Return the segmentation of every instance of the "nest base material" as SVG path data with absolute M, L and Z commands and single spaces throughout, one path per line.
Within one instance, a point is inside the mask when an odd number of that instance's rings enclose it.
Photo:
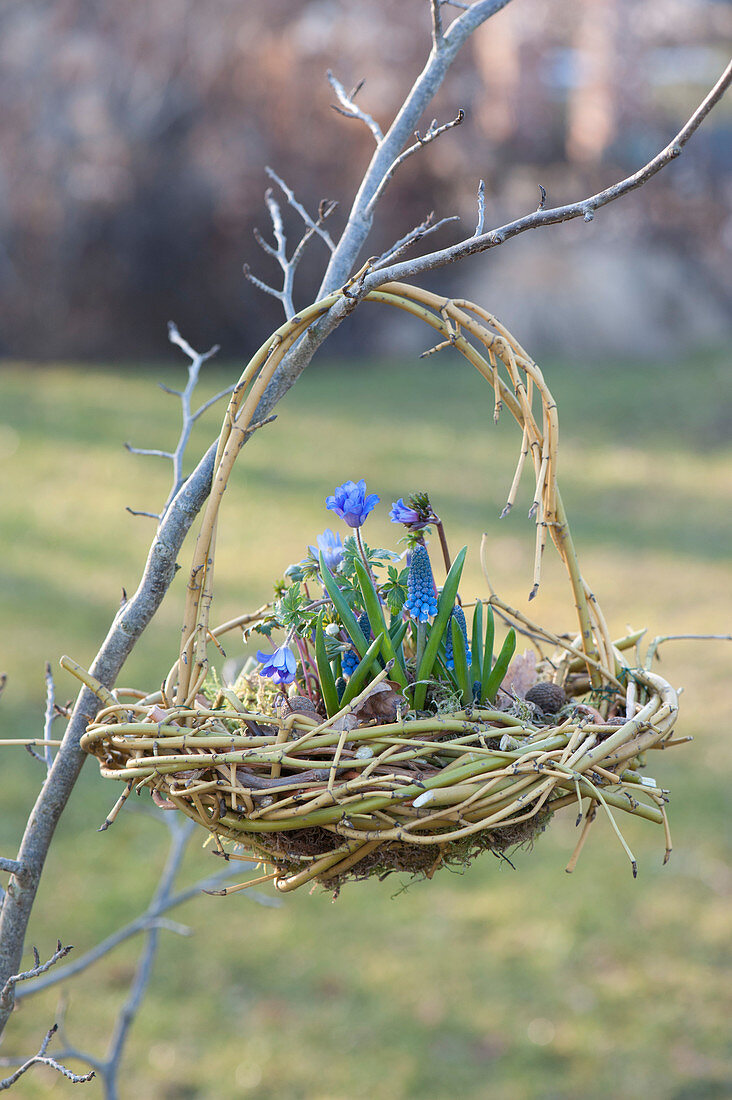
M 418 846 L 398 841 L 385 842 L 368 851 L 352 866 L 339 871 L 338 864 L 315 879 L 325 887 L 338 892 L 345 882 L 375 877 L 382 880 L 393 873 L 405 873 L 412 877 L 431 878 L 440 868 L 464 869 L 480 854 L 487 851 L 499 856 L 532 843 L 544 829 L 549 818 L 548 813 L 523 823 L 496 829 L 462 840 Z M 269 836 L 261 846 L 275 861 L 283 879 L 299 873 L 303 856 L 313 860 L 340 847 L 337 837 L 323 829 L 314 828 Z
M 99 757 L 102 776 L 124 781 L 125 789 L 108 820 L 112 821 L 132 790 L 148 787 L 159 805 L 185 813 L 208 831 L 219 855 L 263 863 L 278 889 L 287 891 L 315 881 L 336 890 L 346 881 L 399 872 L 431 877 L 438 868 L 464 866 L 483 850 L 499 854 L 533 840 L 557 810 L 573 804 L 587 825 L 598 807 L 606 812 L 634 867 L 636 863 L 614 820 L 618 809 L 666 827 L 665 794 L 637 771 L 643 753 L 668 741 L 677 714 L 674 689 L 653 673 L 636 673 L 633 690 L 643 690 L 647 701 L 633 705 L 633 717 L 604 717 L 592 708 L 571 702 L 544 724 L 498 710 L 473 709 L 351 728 L 346 720 L 359 698 L 330 720 L 294 711 L 284 716 L 247 711 L 231 690 L 215 705 L 200 695 L 195 707 L 163 708 L 157 695 L 128 702 L 106 693 L 106 705 L 84 735 L 81 747 Z

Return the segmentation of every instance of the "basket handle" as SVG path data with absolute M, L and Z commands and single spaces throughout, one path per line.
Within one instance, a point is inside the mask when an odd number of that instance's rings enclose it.
M 556 403 L 536 363 L 498 320 L 481 307 L 465 299 L 447 299 L 420 288 L 400 283 L 388 283 L 364 296 L 366 300 L 404 310 L 434 328 L 444 338 L 433 351 L 449 344 L 462 354 L 492 386 L 495 394 L 494 419 L 505 406 L 522 430 L 522 447 L 504 515 L 512 506 L 527 457 L 534 463 L 535 491 L 530 513 L 537 523 L 532 599 L 540 584 L 542 556 L 550 536 L 568 572 L 578 616 L 583 653 L 591 659 L 587 669 L 593 686 L 601 684 L 601 668 L 614 672 L 613 646 L 602 614 L 580 571 L 578 560 L 556 478 L 559 429 Z M 251 429 L 255 408 L 284 356 L 306 331 L 344 296 L 341 290 L 308 307 L 279 327 L 252 357 L 231 395 L 219 437 L 210 494 L 203 515 L 189 575 L 179 657 L 168 676 L 164 690 L 168 699 L 179 705 L 192 705 L 208 671 L 209 612 L 213 596 L 214 557 L 218 511 L 235 461 Z M 532 411 L 535 394 L 541 401 L 540 424 Z M 507 372 L 507 382 L 499 372 L 499 364 Z

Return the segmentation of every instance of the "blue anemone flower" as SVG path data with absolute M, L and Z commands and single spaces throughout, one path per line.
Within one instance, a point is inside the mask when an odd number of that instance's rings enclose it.
M 295 655 L 287 645 L 283 645 L 270 654 L 258 651 L 256 655 L 257 659 L 262 665 L 260 672 L 261 676 L 281 684 L 288 684 L 294 682 L 297 664 Z
M 366 495 L 366 482 L 362 479 L 356 483 L 350 480 L 335 489 L 335 494 L 326 498 L 326 505 L 328 509 L 332 510 L 352 528 L 359 528 L 364 522 L 368 514 L 381 499 L 375 494 Z
M 389 516 L 392 522 L 404 524 L 410 527 L 420 524 L 420 516 L 416 509 L 404 504 L 403 498 L 393 503 Z
M 437 613 L 437 594 L 428 553 L 426 547 L 422 544 L 417 544 L 412 553 L 407 582 L 407 598 L 404 605 L 404 610 L 408 611 L 411 617 L 421 622 L 426 622 Z
M 317 547 L 311 545 L 307 548 L 317 560 L 321 551 L 326 564 L 331 572 L 335 573 L 343 560 L 344 549 L 341 536 L 329 528 L 316 538 Z
M 463 637 L 467 664 L 470 666 L 471 662 L 471 656 L 467 633 L 467 627 L 464 613 L 462 609 L 459 605 L 455 605 L 448 620 L 445 638 L 445 664 L 448 669 L 454 669 L 454 658 L 452 634 L 452 620 L 456 619 Z

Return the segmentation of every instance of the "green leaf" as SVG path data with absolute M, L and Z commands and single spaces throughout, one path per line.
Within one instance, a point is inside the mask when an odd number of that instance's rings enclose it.
M 348 603 L 328 567 L 321 552 L 320 557 L 320 571 L 323 584 L 334 605 L 341 621 L 361 657 L 365 655 L 369 648 L 368 643 Z M 374 661 L 374 675 L 378 674 L 380 670 L 378 663 Z
M 455 558 L 438 601 L 437 613 L 431 628 L 425 649 L 417 671 L 416 681 L 425 681 L 430 677 L 440 643 L 445 632 L 447 624 L 455 602 L 467 550 L 465 546 Z M 415 709 L 423 709 L 426 695 L 427 683 L 419 682 L 415 685 L 414 698 Z
M 483 679 L 480 696 L 481 703 L 487 699 L 493 704 L 499 688 L 506 674 L 510 662 L 516 647 L 516 631 L 511 627 L 508 632 L 496 662 L 489 676 Z
M 473 681 L 482 681 L 483 654 L 483 607 L 482 602 L 476 602 L 473 616 L 471 645 L 472 661 L 471 677 Z
M 406 620 L 400 622 L 397 618 L 394 624 L 391 625 L 389 631 L 392 643 L 395 650 L 400 647 L 406 635 L 406 633 L 409 627 L 409 622 Z
M 395 650 L 385 620 L 382 607 L 372 579 L 361 561 L 357 560 L 355 564 L 355 570 L 362 596 L 365 610 L 370 622 L 372 631 L 375 636 L 379 633 L 383 633 L 383 643 L 381 650 L 385 661 L 395 660 L 392 675 L 403 689 L 408 687 L 405 673 L 397 660 Z
M 493 662 L 493 653 L 495 629 L 495 621 L 492 606 L 488 604 L 486 610 L 486 617 L 485 640 L 482 664 L 482 670 L 481 681 L 490 674 Z
M 332 717 L 339 709 L 338 697 L 333 672 L 327 656 L 323 626 L 323 611 L 318 618 L 316 629 L 315 656 L 322 697 L 328 717 Z
M 465 648 L 465 640 L 459 623 L 453 615 L 450 621 L 452 635 L 453 655 L 456 676 L 462 696 L 463 705 L 468 706 L 472 701 L 472 687 L 468 670 Z
M 381 633 L 371 644 L 365 655 L 352 674 L 340 702 L 341 708 L 354 699 L 365 687 L 373 667 L 378 668 L 375 659 L 382 645 L 385 633 Z

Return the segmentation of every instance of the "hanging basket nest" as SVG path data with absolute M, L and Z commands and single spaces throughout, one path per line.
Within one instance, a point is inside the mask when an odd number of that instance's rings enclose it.
M 160 692 L 106 689 L 68 657 L 61 662 L 97 693 L 104 704 L 82 739 L 82 748 L 99 758 L 101 775 L 126 784 L 104 827 L 112 821 L 132 790 L 148 787 L 157 803 L 185 814 L 207 831 L 219 856 L 263 863 L 266 872 L 241 886 L 270 879 L 284 892 L 315 881 L 337 890 L 344 881 L 401 871 L 430 877 L 441 866 L 463 866 L 484 849 L 499 854 L 533 840 L 558 810 L 574 805 L 582 829 L 567 870 L 572 870 L 597 811 L 606 813 L 636 872 L 635 860 L 617 825 L 616 810 L 662 825 L 670 852 L 665 792 L 639 770 L 647 750 L 668 746 L 677 714 L 676 693 L 661 677 L 627 662 L 626 654 L 636 652 L 640 633 L 613 643 L 599 605 L 581 574 L 556 480 L 558 425 L 556 405 L 539 368 L 501 324 L 480 307 L 401 284 L 386 284 L 367 299 L 406 310 L 438 331 L 441 346 L 452 345 L 474 365 L 495 390 L 495 418 L 506 408 L 522 430 L 520 457 L 506 507 L 513 505 L 526 459 L 534 466 L 536 546 L 532 596 L 538 588 L 544 546 L 550 537 L 566 567 L 579 623 L 576 635 L 553 633 L 503 602 L 492 590 L 485 605 L 530 640 L 539 656 L 526 684 L 528 662 L 512 664 L 495 701 L 465 705 L 423 692 L 422 707 L 408 706 L 389 660 L 356 697 L 329 716 L 309 699 L 277 696 L 253 673 L 230 688 L 210 689 L 208 646 L 227 631 L 262 620 L 265 608 L 210 630 L 215 538 L 219 507 L 235 460 L 249 432 L 258 401 L 284 354 L 338 298 L 333 294 L 284 324 L 250 361 L 232 395 L 219 440 L 212 485 L 191 564 L 179 657 Z

